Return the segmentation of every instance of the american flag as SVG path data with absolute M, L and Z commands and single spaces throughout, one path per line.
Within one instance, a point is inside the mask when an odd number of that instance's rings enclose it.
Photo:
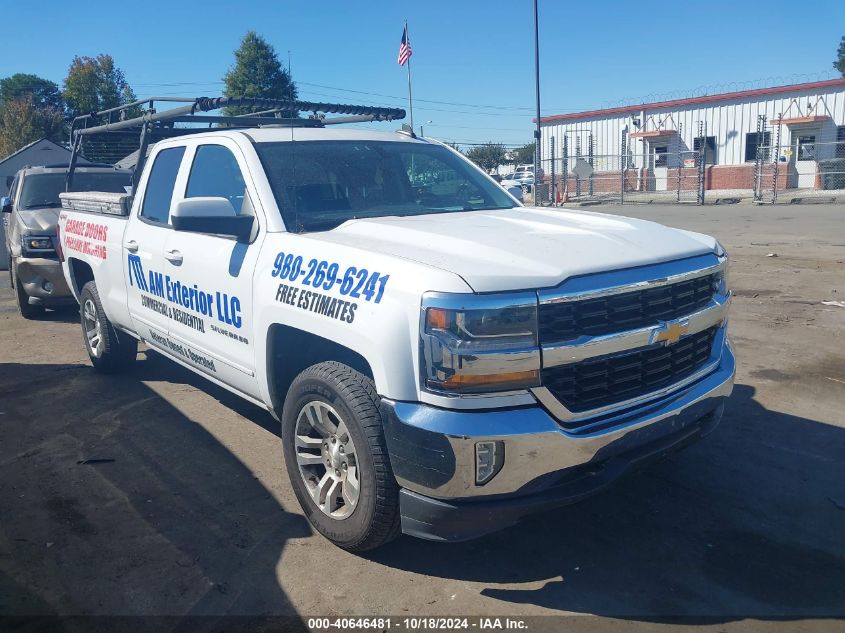
M 408 61 L 412 54 L 412 48 L 407 33 L 407 24 L 404 29 L 398 55 L 398 65 L 404 65 Z

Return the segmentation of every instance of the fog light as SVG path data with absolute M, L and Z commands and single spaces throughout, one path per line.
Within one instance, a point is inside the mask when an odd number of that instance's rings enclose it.
M 483 485 L 490 481 L 501 469 L 504 463 L 504 443 L 501 441 L 486 441 L 476 443 L 475 447 L 476 463 L 476 485 Z
M 54 286 L 52 282 L 48 281 L 44 281 L 42 285 L 43 289 L 50 294 L 53 290 Z

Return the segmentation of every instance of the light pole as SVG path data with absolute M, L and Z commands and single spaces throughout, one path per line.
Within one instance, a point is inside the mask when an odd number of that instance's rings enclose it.
M 534 183 L 533 187 L 535 194 L 535 198 L 539 182 L 541 139 L 540 108 L 540 86 L 539 63 L 539 35 L 538 12 L 538 0 L 534 0 L 533 5 L 534 27 L 534 46 L 535 68 L 535 85 L 536 107 L 536 129 L 534 133 L 535 139 L 534 166 Z
M 424 128 L 422 123 L 420 126 L 420 136 L 423 137 L 424 137 Z M 434 122 L 432 120 L 428 120 L 423 124 L 430 124 Z

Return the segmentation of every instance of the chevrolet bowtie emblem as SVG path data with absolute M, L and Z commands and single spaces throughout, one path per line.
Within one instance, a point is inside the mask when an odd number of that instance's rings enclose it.
M 676 322 L 662 324 L 661 328 L 655 330 L 652 336 L 652 343 L 665 342 L 666 346 L 676 344 L 687 332 L 689 328 L 688 323 Z

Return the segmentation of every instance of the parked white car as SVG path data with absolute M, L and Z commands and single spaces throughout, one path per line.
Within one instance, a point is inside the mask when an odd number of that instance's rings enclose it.
M 519 181 L 506 177 L 501 180 L 499 184 L 511 195 L 521 202 L 523 202 L 523 189 L 521 184 Z

